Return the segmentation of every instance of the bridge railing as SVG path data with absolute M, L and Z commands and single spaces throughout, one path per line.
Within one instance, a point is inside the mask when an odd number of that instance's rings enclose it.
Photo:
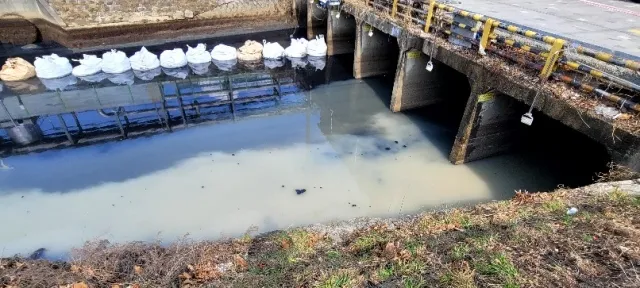
M 596 51 L 566 40 L 516 26 L 481 14 L 469 12 L 438 1 L 414 2 L 410 5 L 404 0 L 365 0 L 367 5 L 382 13 L 387 13 L 394 20 L 421 26 L 423 31 L 430 33 L 441 34 L 447 37 L 454 43 L 469 47 L 477 47 L 479 54 L 485 55 L 486 51 L 524 65 L 530 69 L 535 69 L 542 80 L 552 79 L 564 82 L 579 89 L 593 94 L 597 97 L 617 104 L 628 109 L 640 111 L 640 105 L 632 101 L 633 96 L 640 95 L 640 85 L 605 72 L 565 56 L 567 51 L 593 59 L 597 62 L 622 68 L 626 73 L 633 74 L 640 71 L 640 62 L 618 57 L 608 53 Z M 617 95 L 608 91 L 618 87 Z

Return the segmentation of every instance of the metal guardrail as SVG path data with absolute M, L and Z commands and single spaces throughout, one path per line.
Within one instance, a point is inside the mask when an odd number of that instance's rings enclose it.
M 438 32 L 436 26 L 440 23 L 447 23 L 451 30 L 443 29 L 439 31 L 451 36 L 461 37 L 450 31 L 459 28 L 479 34 L 479 39 L 464 39 L 478 46 L 479 54 L 484 55 L 486 49 L 499 56 L 505 57 L 506 53 L 494 53 L 498 51 L 493 43 L 514 48 L 524 52 L 543 62 L 543 64 L 527 65 L 531 69 L 539 70 L 539 77 L 544 80 L 552 78 L 569 84 L 584 91 L 592 93 L 598 97 L 614 102 L 629 109 L 640 111 L 640 105 L 624 97 L 618 96 L 568 76 L 559 71 L 560 69 L 571 72 L 578 72 L 591 76 L 610 86 L 614 85 L 638 93 L 640 92 L 640 85 L 634 83 L 609 74 L 584 64 L 569 60 L 563 53 L 569 49 L 577 54 L 583 55 L 609 64 L 628 69 L 632 72 L 640 71 L 640 62 L 622 58 L 608 53 L 595 51 L 559 38 L 509 24 L 482 14 L 474 13 L 433 0 L 429 1 L 425 10 L 400 3 L 396 0 L 392 2 L 383 0 L 365 0 L 368 7 L 385 7 L 393 19 L 410 19 L 418 25 L 424 25 L 424 31 L 428 33 Z M 500 29 L 507 33 L 516 34 L 523 37 L 540 42 L 540 45 L 529 45 L 514 39 L 496 34 L 496 29 Z M 467 24 L 444 19 L 443 14 L 463 17 L 480 23 L 480 27 L 473 27 Z M 424 16 L 424 21 L 415 20 L 416 15 Z M 392 5 L 386 8 L 385 4 Z M 412 15 L 406 15 L 409 11 Z

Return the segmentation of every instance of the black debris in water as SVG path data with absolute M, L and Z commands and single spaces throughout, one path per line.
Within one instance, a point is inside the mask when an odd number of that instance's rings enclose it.
M 46 250 L 45 248 L 39 248 L 29 255 L 28 259 L 33 260 L 37 260 L 43 258 L 44 254 L 45 254 Z
M 206 188 L 204 187 L 206 186 L 201 186 L 202 189 Z
M 115 207 L 115 204 L 112 204 L 113 207 Z
M 390 147 L 386 147 L 385 150 L 389 151 L 391 148 Z
M 401 146 L 404 148 L 407 148 L 407 146 L 405 145 Z
M 395 144 L 399 144 L 399 141 L 395 141 L 394 140 Z
M 21 198 L 24 198 L 24 195 L 22 195 Z
M 300 195 L 306 192 L 306 189 L 295 189 L 297 195 Z
M 357 205 L 355 204 L 350 205 L 353 207 L 357 207 Z
M 324 187 L 321 186 L 318 188 L 322 189 Z
M 232 156 L 235 156 L 235 154 L 232 154 Z
M 286 187 L 284 186 L 286 185 L 282 185 L 282 188 Z

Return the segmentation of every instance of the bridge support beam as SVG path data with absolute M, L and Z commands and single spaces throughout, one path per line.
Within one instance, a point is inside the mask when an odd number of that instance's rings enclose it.
M 395 50 L 397 45 L 394 38 L 389 35 L 374 28 L 370 25 L 359 21 L 356 25 L 356 41 L 354 59 L 354 77 L 357 79 L 388 74 L 394 71 L 396 62 L 395 53 L 389 53 Z
M 317 35 L 326 34 L 327 22 L 327 11 L 321 9 L 317 7 L 316 3 L 310 1 L 306 1 L 307 9 L 307 39 L 313 39 Z
M 521 138 L 520 132 L 524 126 L 520 121 L 521 111 L 514 106 L 518 104 L 516 100 L 504 94 L 491 92 L 489 88 L 478 83 L 474 83 L 466 106 L 450 157 L 450 161 L 454 164 L 460 164 L 489 157 L 507 152 L 517 144 Z
M 329 16 L 327 20 L 327 32 L 326 36 L 327 46 L 327 54 L 330 55 L 353 53 L 355 48 L 356 28 L 356 22 L 354 17 L 349 14 L 341 12 L 337 10 L 333 10 L 329 12 Z M 337 16 L 340 12 L 340 16 L 338 19 Z
M 391 111 L 397 112 L 409 109 L 422 107 L 445 100 L 447 95 L 446 87 L 448 72 L 452 72 L 450 68 L 437 61 L 433 61 L 434 68 L 431 72 L 426 69 L 429 57 L 421 52 L 423 44 L 423 40 L 415 37 L 409 37 L 402 35 L 398 40 L 400 48 L 400 52 L 391 100 Z

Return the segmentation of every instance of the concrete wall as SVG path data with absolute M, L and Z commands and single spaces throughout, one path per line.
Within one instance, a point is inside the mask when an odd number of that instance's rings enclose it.
M 61 20 L 50 8 L 47 4 L 45 0 L 0 0 L 0 17 L 13 14 L 18 15 L 24 18 L 29 19 L 43 19 L 56 24 L 62 24 Z
M 460 164 L 504 153 L 518 145 L 522 138 L 521 133 L 524 126 L 520 122 L 520 117 L 525 111 L 518 110 L 521 104 L 507 95 L 492 92 L 488 92 L 489 88 L 478 85 L 474 85 L 466 107 L 450 157 L 450 161 L 455 164 Z
M 330 11 L 328 16 L 326 38 L 328 48 L 327 53 L 329 55 L 333 55 L 353 53 L 355 49 L 356 22 L 354 17 L 348 14 L 337 11 Z M 336 17 L 340 12 L 340 18 Z
M 356 39 L 354 61 L 354 77 L 358 79 L 374 76 L 389 74 L 395 74 L 398 46 L 396 38 L 374 28 L 371 25 L 361 22 L 356 25 Z M 373 35 L 368 36 L 370 29 L 373 29 Z
M 198 19 L 209 19 L 247 17 L 268 17 L 291 16 L 294 3 L 290 0 L 164 0 L 42 0 L 47 2 L 69 27 L 83 27 L 116 23 L 131 24 L 160 22 L 193 18 Z

